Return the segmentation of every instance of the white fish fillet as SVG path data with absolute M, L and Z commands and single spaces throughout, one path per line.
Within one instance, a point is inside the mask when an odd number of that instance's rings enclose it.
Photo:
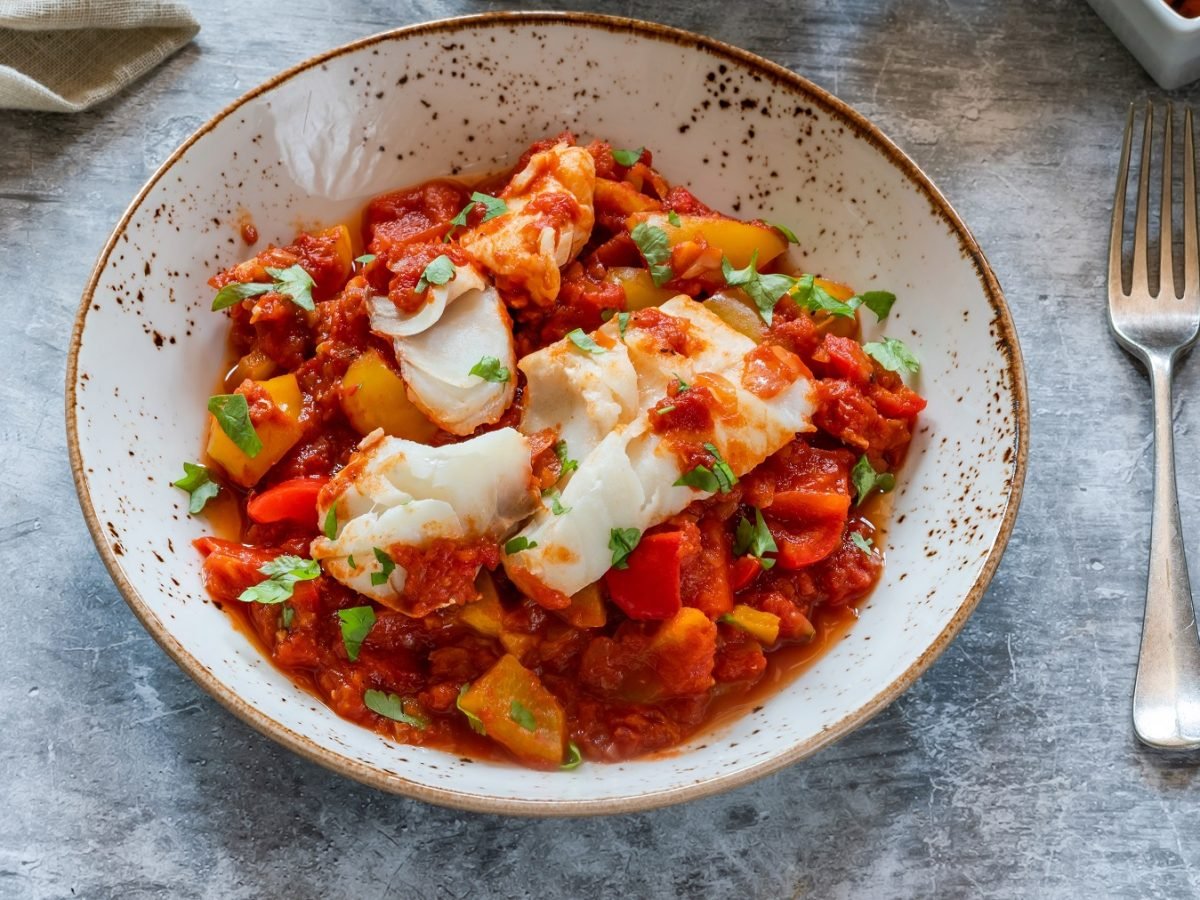
M 338 525 L 335 540 L 319 536 L 311 546 L 312 557 L 322 562 L 325 572 L 352 589 L 386 605 L 397 607 L 408 574 L 398 564 L 384 584 L 372 585 L 371 574 L 384 570 L 373 551 L 399 546 L 422 548 L 439 539 L 453 540 L 498 539 L 535 510 L 538 500 L 531 486 L 530 446 L 526 438 L 514 429 L 505 427 L 453 445 L 432 447 L 375 432 L 363 440 L 359 450 L 322 498 L 332 494 Z M 320 521 L 324 522 L 329 508 L 328 502 L 319 507 Z

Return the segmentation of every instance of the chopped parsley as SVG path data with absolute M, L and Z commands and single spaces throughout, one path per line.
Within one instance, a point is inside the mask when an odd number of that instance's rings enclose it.
M 675 376 L 677 383 L 677 394 L 681 394 L 687 392 L 691 386 L 686 382 L 675 372 Z
M 612 528 L 610 532 L 610 539 L 608 546 L 612 553 L 612 567 L 618 569 L 627 569 L 629 556 L 640 542 L 641 534 L 640 530 L 636 528 Z
M 617 314 L 617 318 L 619 333 L 623 340 L 630 320 L 630 312 L 621 312 Z
M 462 706 L 462 700 L 464 696 L 470 688 L 470 683 L 464 683 L 461 688 L 456 700 L 456 707 L 466 717 L 471 728 L 475 733 L 482 735 L 486 735 L 486 729 L 482 720 L 476 715 Z
M 577 745 L 574 741 L 569 741 L 566 761 L 560 765 L 560 769 L 564 771 L 570 771 L 579 767 L 583 761 L 582 755 Z
M 796 244 L 800 243 L 794 231 L 786 226 L 777 223 L 767 222 L 769 226 L 779 232 L 789 243 Z
M 889 492 L 895 488 L 895 476 L 890 473 L 880 473 L 875 470 L 865 454 L 860 457 L 851 472 L 851 480 L 856 492 L 855 505 L 861 505 L 871 494 L 877 490 L 884 493 Z
M 355 258 L 355 262 L 364 266 L 372 262 L 376 259 L 376 255 L 368 253 Z
M 376 559 L 382 567 L 381 571 L 372 573 L 370 578 L 372 586 L 380 586 L 387 583 L 392 573 L 396 567 L 395 563 L 389 555 L 382 549 L 376 547 L 372 549 Z
M 738 480 L 715 446 L 705 442 L 704 447 L 714 458 L 713 466 L 698 465 L 684 474 L 675 482 L 673 486 L 686 486 L 710 493 L 729 493 Z
M 748 553 L 757 559 L 763 570 L 770 569 L 777 561 L 764 555 L 769 552 L 777 552 L 777 545 L 763 518 L 761 510 L 756 507 L 754 522 L 744 516 L 739 522 L 735 532 L 734 554 L 739 556 Z
M 682 226 L 682 222 L 677 212 L 671 209 L 668 213 L 668 223 L 677 228 Z
M 615 161 L 620 165 L 627 168 L 636 164 L 640 159 L 644 152 L 644 147 L 639 147 L 633 150 L 625 149 L 612 149 L 612 155 Z
M 226 436 L 247 456 L 254 459 L 262 449 L 263 445 L 250 419 L 248 402 L 242 393 L 210 396 L 207 407 Z
M 532 732 L 537 730 L 537 721 L 532 711 L 518 700 L 514 700 L 510 703 L 509 719 L 525 730 Z
M 850 533 L 851 542 L 864 553 L 868 555 L 872 555 L 873 546 L 873 542 L 870 538 L 866 538 L 856 530 Z
M 424 269 L 414 289 L 418 294 L 427 290 L 433 285 L 444 285 L 455 277 L 455 269 L 453 261 L 443 253 L 431 261 Z
M 369 709 L 382 716 L 422 730 L 427 727 L 428 722 L 425 718 L 407 713 L 405 707 L 408 701 L 398 695 L 377 690 L 370 689 L 364 692 L 363 699 L 364 705 Z
M 656 409 L 656 415 L 665 415 L 673 411 L 677 408 L 675 404 L 672 404 Z
M 876 315 L 877 319 L 881 320 L 887 316 L 896 300 L 895 294 L 887 291 L 869 291 L 850 299 L 847 303 L 853 303 L 856 299 L 859 301 Z
M 212 480 L 205 465 L 183 462 L 184 476 L 171 483 L 176 487 L 188 492 L 190 496 L 188 510 L 191 515 L 200 513 L 208 501 L 219 494 L 220 485 Z
M 536 541 L 531 541 L 525 536 L 519 535 L 510 539 L 505 543 L 504 548 L 505 554 L 510 555 L 530 549 L 536 548 L 538 545 Z
M 794 296 L 798 304 L 811 312 L 823 312 L 831 315 L 849 318 L 853 317 L 857 308 L 863 301 L 855 296 L 844 302 L 834 297 L 810 274 L 804 274 L 795 280 Z
M 261 283 L 238 283 L 234 282 L 226 285 L 219 290 L 214 299 L 211 307 L 211 311 L 219 311 L 235 305 L 245 299 L 265 293 L 274 289 L 273 284 Z
M 711 443 L 706 442 L 702 445 L 714 457 L 714 463 L 712 470 L 720 485 L 721 493 L 729 493 L 732 487 L 737 484 L 738 480 L 731 468 L 723 458 L 717 448 Z
M 560 478 L 573 471 L 578 468 L 578 461 L 573 459 L 569 458 L 567 444 L 565 440 L 558 440 L 554 446 L 554 451 L 560 463 Z
M 469 215 L 477 203 L 482 203 L 486 209 L 480 224 L 508 212 L 507 203 L 502 199 L 478 192 L 472 192 L 469 203 L 449 222 L 453 226 L 465 226 Z
M 502 366 L 498 358 L 484 355 L 470 370 L 468 374 L 477 376 L 488 382 L 505 383 L 510 380 L 510 370 L 506 367 Z
M 561 492 L 556 488 L 552 487 L 542 491 L 542 496 L 550 501 L 551 512 L 556 516 L 562 515 L 570 511 L 571 508 L 563 505 L 561 501 Z
M 268 579 L 244 590 L 237 598 L 243 602 L 253 602 L 270 605 L 284 602 L 293 595 L 294 586 L 297 582 L 313 580 L 321 575 L 320 565 L 314 560 L 301 558 L 293 555 L 281 555 L 261 566 L 258 572 L 268 576 Z
M 299 265 L 294 265 L 284 269 L 266 268 L 266 272 L 274 279 L 273 290 L 288 297 L 298 306 L 308 311 L 313 311 L 315 307 L 311 293 L 315 283 L 311 276 Z
M 343 642 L 349 660 L 353 661 L 357 660 L 362 644 L 374 625 L 376 620 L 374 609 L 370 606 L 365 605 L 338 610 L 338 615 Z
M 607 352 L 604 348 L 600 346 L 588 335 L 580 328 L 576 328 L 566 334 L 566 336 L 575 346 L 584 351 L 593 355 L 597 355 Z
M 330 507 L 325 517 L 323 525 L 323 530 L 326 537 L 331 541 L 336 540 L 338 527 L 337 522 L 336 505 Z
M 280 620 L 281 626 L 286 630 L 290 631 L 295 615 L 295 611 L 292 606 L 285 604 L 281 609 Z
M 632 229 L 631 236 L 646 262 L 655 286 L 661 286 L 672 279 L 674 275 L 669 264 L 671 253 L 668 235 L 662 228 L 642 221 Z
M 869 342 L 863 345 L 863 351 L 875 359 L 887 370 L 898 373 L 903 372 L 914 374 L 920 370 L 920 364 L 915 356 L 904 343 L 896 339 L 886 337 L 880 342 Z
M 354 558 L 353 553 L 347 557 L 347 563 L 352 570 L 358 568 Z
M 780 298 L 796 286 L 798 280 L 790 276 L 779 274 L 762 274 L 756 269 L 758 253 L 757 249 L 753 252 L 749 265 L 743 269 L 734 269 L 727 257 L 722 256 L 722 272 L 726 281 L 729 286 L 742 288 L 754 303 L 765 323 L 771 325 L 773 317 L 773 311 Z

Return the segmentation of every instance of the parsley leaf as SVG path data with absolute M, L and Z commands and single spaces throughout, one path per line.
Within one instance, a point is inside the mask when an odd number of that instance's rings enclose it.
M 576 769 L 582 764 L 583 760 L 582 754 L 574 741 L 568 741 L 568 751 L 567 760 L 559 766 L 562 771 L 570 771 Z
M 299 265 L 294 265 L 284 269 L 266 267 L 266 272 L 274 279 L 273 290 L 288 297 L 298 306 L 308 311 L 313 311 L 315 307 L 311 294 L 311 290 L 315 283 L 311 276 Z
M 505 543 L 504 548 L 505 554 L 510 555 L 530 549 L 536 548 L 538 545 L 536 541 L 530 541 L 526 536 L 519 535 L 510 539 Z
M 188 510 L 192 516 L 202 511 L 207 502 L 219 493 L 220 485 L 210 479 L 208 468 L 203 465 L 183 462 L 185 475 L 171 484 L 189 493 L 190 499 Z
M 778 547 L 762 516 L 761 510 L 756 507 L 754 523 L 744 516 L 739 522 L 735 532 L 734 555 L 742 555 L 748 552 L 757 559 L 764 570 L 769 569 L 775 565 L 776 560 L 764 557 L 767 552 L 777 552 Z
M 800 243 L 794 231 L 786 226 L 777 223 L 767 222 L 770 227 L 778 231 L 789 243 L 796 244 Z
M 370 632 L 376 620 L 374 609 L 370 606 L 365 605 L 338 610 L 338 615 L 343 641 L 349 660 L 353 661 L 357 660 L 362 643 Z
M 315 580 L 320 574 L 320 566 L 315 560 L 303 559 L 293 555 L 281 555 L 261 566 L 258 572 L 268 576 L 267 580 L 245 589 L 237 598 L 243 602 L 255 602 L 267 605 L 281 603 L 290 598 L 293 594 L 295 584 L 300 581 Z
M 470 370 L 468 374 L 477 376 L 487 382 L 502 383 L 508 382 L 510 378 L 510 372 L 508 368 L 501 365 L 498 358 L 484 355 Z
M 749 265 L 740 271 L 733 268 L 727 257 L 722 256 L 722 272 L 728 285 L 742 288 L 754 303 L 765 323 L 771 325 L 773 317 L 773 309 L 781 297 L 796 286 L 797 279 L 782 274 L 760 274 L 756 267 L 758 253 L 757 249 L 753 252 Z
M 631 236 L 646 262 L 655 286 L 661 286 L 675 277 L 669 265 L 671 252 L 667 233 L 660 227 L 642 221 L 632 229 Z
M 865 537 L 857 531 L 852 531 L 850 534 L 851 542 L 864 553 L 870 555 L 872 554 L 873 542 L 871 539 Z
M 644 147 L 639 147 L 633 150 L 625 149 L 612 149 L 612 155 L 615 161 L 620 165 L 627 168 L 636 164 L 640 159 L 644 152 Z
M 554 446 L 554 451 L 560 463 L 560 478 L 573 471 L 578 468 L 578 461 L 573 459 L 569 458 L 567 444 L 565 440 L 558 440 Z
M 851 480 L 856 492 L 855 505 L 861 505 L 875 489 L 885 493 L 895 489 L 895 476 L 890 473 L 880 473 L 875 470 L 865 454 L 860 457 L 851 472 Z
M 350 554 L 347 558 L 347 563 L 349 567 L 353 570 L 357 568 L 357 565 L 354 558 L 353 554 Z
M 207 407 L 221 429 L 238 448 L 250 458 L 256 457 L 263 447 L 262 443 L 250 419 L 248 403 L 244 395 L 235 393 L 224 395 L 217 395 L 210 397 Z
M 422 717 L 409 714 L 405 711 L 406 699 L 394 694 L 369 689 L 364 693 L 363 698 L 364 706 L 382 716 L 422 730 L 426 728 L 429 721 Z
M 721 488 L 717 477 L 711 469 L 702 465 L 698 465 L 681 476 L 672 486 L 688 486 L 704 492 L 716 493 Z
M 331 541 L 336 540 L 338 528 L 336 510 L 336 505 L 332 505 L 329 509 L 324 520 L 323 529 L 325 536 Z
M 525 730 L 532 732 L 537 730 L 537 722 L 535 717 L 531 710 L 519 701 L 514 699 L 510 704 L 509 719 Z
M 815 275 L 805 274 L 796 279 L 795 297 L 798 304 L 812 312 L 822 312 L 841 317 L 853 317 L 856 309 L 863 301 L 855 296 L 844 302 L 832 296 L 826 289 L 816 282 Z
M 218 311 L 235 305 L 245 299 L 273 290 L 273 285 L 262 283 L 238 283 L 234 282 L 226 285 L 217 292 L 211 307 L 211 311 Z
M 376 255 L 368 253 L 355 258 L 355 262 L 364 266 L 372 262 L 376 259 Z
M 476 733 L 482 735 L 486 735 L 486 729 L 482 720 L 476 715 L 462 706 L 462 699 L 470 687 L 470 683 L 464 683 L 460 689 L 456 702 L 456 708 L 465 715 L 472 730 Z
M 294 619 L 295 609 L 289 605 L 284 605 L 281 610 L 280 621 L 283 628 L 290 631 Z
M 373 547 L 373 552 L 376 559 L 382 567 L 381 571 L 372 573 L 370 578 L 372 586 L 380 586 L 387 583 L 392 573 L 396 567 L 395 563 L 385 551 L 377 547 Z
M 418 294 L 429 289 L 430 285 L 444 285 L 454 278 L 456 274 L 453 261 L 443 253 L 431 261 L 425 268 L 414 289 Z
M 630 312 L 620 312 L 617 315 L 619 334 L 623 340 L 630 320 Z
M 675 404 L 671 404 L 657 409 L 655 411 L 657 415 L 665 415 L 673 411 L 677 408 Z
M 575 346 L 584 351 L 594 355 L 598 355 L 607 352 L 604 348 L 600 346 L 588 335 L 580 328 L 576 328 L 566 334 L 566 336 Z
M 731 468 L 723 458 L 714 444 L 705 442 L 703 446 L 714 458 L 715 463 L 712 470 L 719 484 L 722 493 L 729 493 L 732 487 L 737 484 L 738 480 Z
M 640 530 L 636 528 L 612 528 L 610 532 L 610 539 L 608 546 L 612 553 L 612 566 L 617 569 L 627 569 L 629 556 L 640 542 L 641 534 Z
M 682 222 L 677 212 L 671 209 L 668 213 L 668 222 L 673 226 L 678 228 L 682 226 Z
M 677 394 L 681 394 L 687 392 L 691 386 L 686 382 L 675 372 L 675 377 L 677 381 Z
M 900 340 L 884 337 L 882 342 L 870 342 L 863 345 L 863 351 L 875 359 L 887 370 L 898 373 L 903 372 L 914 374 L 920 370 L 920 363 L 910 350 Z
M 887 316 L 896 300 L 895 294 L 887 291 L 868 291 L 846 302 L 853 302 L 856 298 L 865 306 L 875 314 L 877 319 L 881 320 Z
M 453 226 L 465 226 L 469 215 L 477 203 L 482 203 L 485 208 L 485 213 L 481 220 L 480 224 L 508 212 L 507 203 L 502 199 L 478 192 L 472 192 L 470 202 L 449 222 Z
M 570 511 L 571 507 L 564 506 L 561 502 L 561 493 L 557 488 L 551 487 L 541 492 L 543 497 L 549 499 L 552 513 L 556 516 L 562 515 Z

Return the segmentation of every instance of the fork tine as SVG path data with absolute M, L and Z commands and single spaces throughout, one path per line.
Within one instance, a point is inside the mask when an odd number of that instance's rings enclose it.
M 1158 235 L 1160 254 L 1159 279 L 1159 289 L 1158 296 L 1174 300 L 1180 295 L 1174 280 L 1173 252 L 1174 230 L 1173 211 L 1174 207 L 1173 194 L 1173 114 L 1172 105 L 1168 102 L 1166 109 L 1164 124 L 1162 178 L 1162 188 L 1160 196 L 1160 215 Z
M 1109 283 L 1110 293 L 1124 294 L 1122 278 L 1122 248 L 1123 224 L 1127 191 L 1134 117 L 1134 106 L 1130 103 L 1117 178 L 1117 184 L 1113 203 L 1110 236 L 1109 265 Z M 1189 135 L 1188 139 L 1190 149 L 1190 117 L 1191 113 L 1189 108 L 1188 115 Z
M 1131 280 L 1131 290 L 1135 293 L 1142 291 L 1149 294 L 1148 263 L 1148 195 L 1152 145 L 1153 105 L 1148 103 L 1143 136 L 1137 198 Z
M 1198 236 L 1196 186 L 1196 161 L 1194 144 L 1192 111 L 1190 107 L 1185 110 L 1184 129 L 1184 155 L 1183 159 L 1184 181 L 1184 294 L 1197 291 L 1200 287 L 1200 250 L 1197 245 Z

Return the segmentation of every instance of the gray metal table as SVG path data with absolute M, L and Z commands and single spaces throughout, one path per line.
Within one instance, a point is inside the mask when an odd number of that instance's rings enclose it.
M 95 554 L 76 504 L 65 452 L 61 402 L 66 349 L 80 291 L 108 231 L 138 187 L 180 140 L 229 101 L 273 73 L 333 44 L 420 19 L 506 7 L 496 3 L 293 0 L 279 5 L 194 0 L 204 29 L 196 42 L 144 82 L 93 112 L 73 117 L 0 112 L 0 361 L 0 872 L 0 897 L 637 896 L 1186 896 L 1200 893 L 1198 761 L 1156 755 L 1134 746 L 1129 719 L 1149 528 L 1149 395 L 1144 377 L 1107 335 L 1103 312 L 1105 220 L 1126 103 L 1159 92 L 1081 0 L 845 0 L 839 3 L 766 0 L 742 10 L 718 1 L 593 6 L 709 33 L 791 66 L 869 115 L 929 172 L 974 229 L 1007 291 L 1026 354 L 1032 400 L 1031 466 L 1020 520 L 993 586 L 960 638 L 907 694 L 860 731 L 805 763 L 730 794 L 655 813 L 579 821 L 508 820 L 443 810 L 374 792 L 293 757 L 219 708 L 163 655 L 129 612 Z M 1200 383 L 1200 361 L 1190 363 L 1177 383 L 1181 497 L 1194 567 L 1200 566 L 1200 411 L 1189 401 Z

